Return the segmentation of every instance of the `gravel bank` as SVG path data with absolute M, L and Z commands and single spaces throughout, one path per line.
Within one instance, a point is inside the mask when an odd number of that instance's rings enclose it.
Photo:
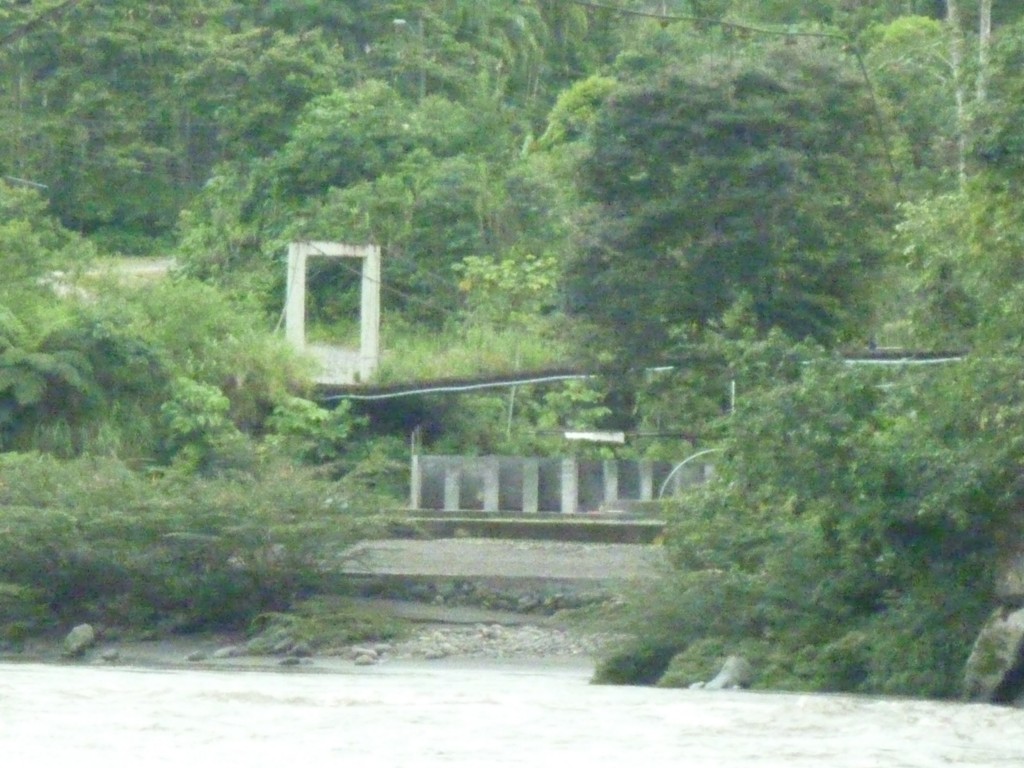
M 473 626 L 437 626 L 425 627 L 411 637 L 400 642 L 379 644 L 366 648 L 357 647 L 344 650 L 342 655 L 354 660 L 367 655 L 363 662 L 384 661 L 391 659 L 414 660 L 463 659 L 488 660 L 517 660 L 521 661 L 563 659 L 578 659 L 592 661 L 617 638 L 607 633 L 585 633 L 565 628 L 525 625 L 510 626 L 495 624 L 482 624 Z

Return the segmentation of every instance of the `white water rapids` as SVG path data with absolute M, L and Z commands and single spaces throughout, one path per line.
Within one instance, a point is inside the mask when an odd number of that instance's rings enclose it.
M 355 667 L 319 674 L 312 672 L 154 670 L 70 665 L 0 664 L 0 760 L 6 768 L 45 766 L 263 766 L 356 766 L 361 767 L 492 766 L 602 766 L 716 768 L 740 766 L 856 768 L 914 766 L 1024 766 L 1024 711 L 983 705 L 837 696 L 643 689 L 587 685 L 590 671 L 586 666 L 395 662 L 374 667 Z

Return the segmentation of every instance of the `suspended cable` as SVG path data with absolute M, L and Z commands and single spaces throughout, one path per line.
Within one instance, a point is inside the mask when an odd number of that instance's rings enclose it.
M 341 268 L 372 283 L 376 284 L 382 290 L 396 295 L 409 301 L 442 313 L 448 313 L 452 308 L 448 305 L 442 305 L 419 297 L 407 292 L 384 283 L 382 279 L 364 278 L 361 270 L 346 263 L 344 259 L 338 260 Z M 324 251 L 316 246 L 314 242 L 306 241 L 320 256 L 329 257 Z M 450 285 L 450 281 L 445 281 L 446 285 Z M 424 271 L 429 273 L 429 269 Z
M 597 374 L 559 374 L 547 376 L 461 384 L 452 384 L 432 386 L 425 386 L 417 388 L 392 392 L 369 394 L 348 393 L 320 398 L 323 402 L 331 402 L 343 400 L 351 400 L 368 401 L 392 399 L 424 394 L 437 394 L 466 392 L 494 388 L 505 388 L 525 385 L 551 383 L 576 380 L 584 380 L 595 378 Z
M 16 29 L 0 37 L 0 46 L 5 46 L 26 36 L 48 21 L 59 19 L 63 14 L 81 4 L 84 0 L 68 0 L 29 20 Z
M 872 113 L 883 147 L 892 182 L 898 197 L 902 198 L 902 190 L 899 173 L 895 165 L 889 136 L 869 73 L 858 46 L 846 33 L 823 30 L 809 30 L 793 27 L 781 29 L 716 18 L 684 14 L 637 10 L 604 3 L 590 2 L 586 0 L 558 0 L 561 2 L 589 9 L 609 12 L 619 15 L 653 19 L 663 22 L 689 22 L 704 26 L 715 26 L 748 34 L 791 38 L 810 38 L 834 40 L 842 44 L 842 50 L 854 57 L 872 105 Z

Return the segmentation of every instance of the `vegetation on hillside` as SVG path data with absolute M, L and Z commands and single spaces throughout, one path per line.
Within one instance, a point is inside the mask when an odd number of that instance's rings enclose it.
M 262 611 L 278 611 L 316 587 L 319 542 L 332 548 L 402 494 L 406 438 L 418 426 L 430 449 L 469 452 L 559 452 L 558 427 L 610 427 L 686 434 L 720 450 L 716 481 L 667 507 L 674 574 L 630 614 L 637 644 L 604 667 L 606 679 L 681 681 L 726 649 L 739 648 L 763 661 L 765 685 L 949 695 L 988 602 L 994 562 L 1017 544 L 1019 480 L 1022 206 L 1021 68 L 1024 9 L 990 0 L 888 0 L 876 3 L 715 0 L 586 4 L 565 0 L 420 2 L 182 1 L 48 1 L 0 6 L 0 530 L 0 623 L 21 634 L 80 614 L 193 627 L 243 622 Z M 385 371 L 397 378 L 575 362 L 614 372 L 604 379 L 437 400 L 396 401 L 386 412 L 315 401 L 310 365 L 279 337 L 287 242 L 300 238 L 378 243 L 384 250 Z M 359 283 L 342 264 L 321 264 L 310 271 L 309 332 L 323 339 L 351 334 Z M 841 352 L 875 345 L 969 352 L 967 359 L 941 367 L 847 367 Z M 167 280 L 120 284 L 95 265 L 116 254 L 175 256 L 177 267 Z M 622 448 L 629 455 L 680 456 L 692 447 L 668 437 Z

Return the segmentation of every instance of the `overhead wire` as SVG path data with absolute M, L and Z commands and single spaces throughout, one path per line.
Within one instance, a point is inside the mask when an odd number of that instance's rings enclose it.
M 781 37 L 789 39 L 798 38 L 810 38 L 832 40 L 842 44 L 842 51 L 853 56 L 872 105 L 872 115 L 882 144 L 891 179 L 898 197 L 902 199 L 902 188 L 899 173 L 894 162 L 891 142 L 874 87 L 859 47 L 853 39 L 842 31 L 816 30 L 790 26 L 783 29 L 718 18 L 688 14 L 672 13 L 625 8 L 617 5 L 586 0 L 555 0 L 555 1 L 588 9 L 610 12 L 618 15 L 652 19 L 662 22 L 688 22 L 703 26 L 716 26 L 720 28 L 734 30 L 746 34 Z
M 450 306 L 431 301 L 386 284 L 382 278 L 366 278 L 361 270 L 346 263 L 345 259 L 339 259 L 338 262 L 342 269 L 350 272 L 379 286 L 381 290 L 391 293 L 412 302 L 436 311 L 446 313 L 450 311 Z M 312 241 L 303 241 L 308 243 L 320 255 L 326 257 L 329 256 Z M 436 280 L 443 281 L 446 286 L 450 286 L 452 281 L 436 276 Z M 422 273 L 434 276 L 430 270 L 421 270 Z
M 66 0 L 66 1 L 50 8 L 22 24 L 12 31 L 0 36 L 0 48 L 25 37 L 45 22 L 58 19 L 65 13 L 79 5 L 85 0 Z
M 426 394 L 458 393 L 496 388 L 503 388 L 568 381 L 585 380 L 595 378 L 597 374 L 579 373 L 581 374 L 559 374 L 539 377 L 511 378 L 503 380 L 460 384 L 443 384 L 435 386 L 423 386 L 405 390 L 371 394 L 347 393 L 320 398 L 324 402 L 333 402 L 343 400 L 371 401 L 391 399 Z

